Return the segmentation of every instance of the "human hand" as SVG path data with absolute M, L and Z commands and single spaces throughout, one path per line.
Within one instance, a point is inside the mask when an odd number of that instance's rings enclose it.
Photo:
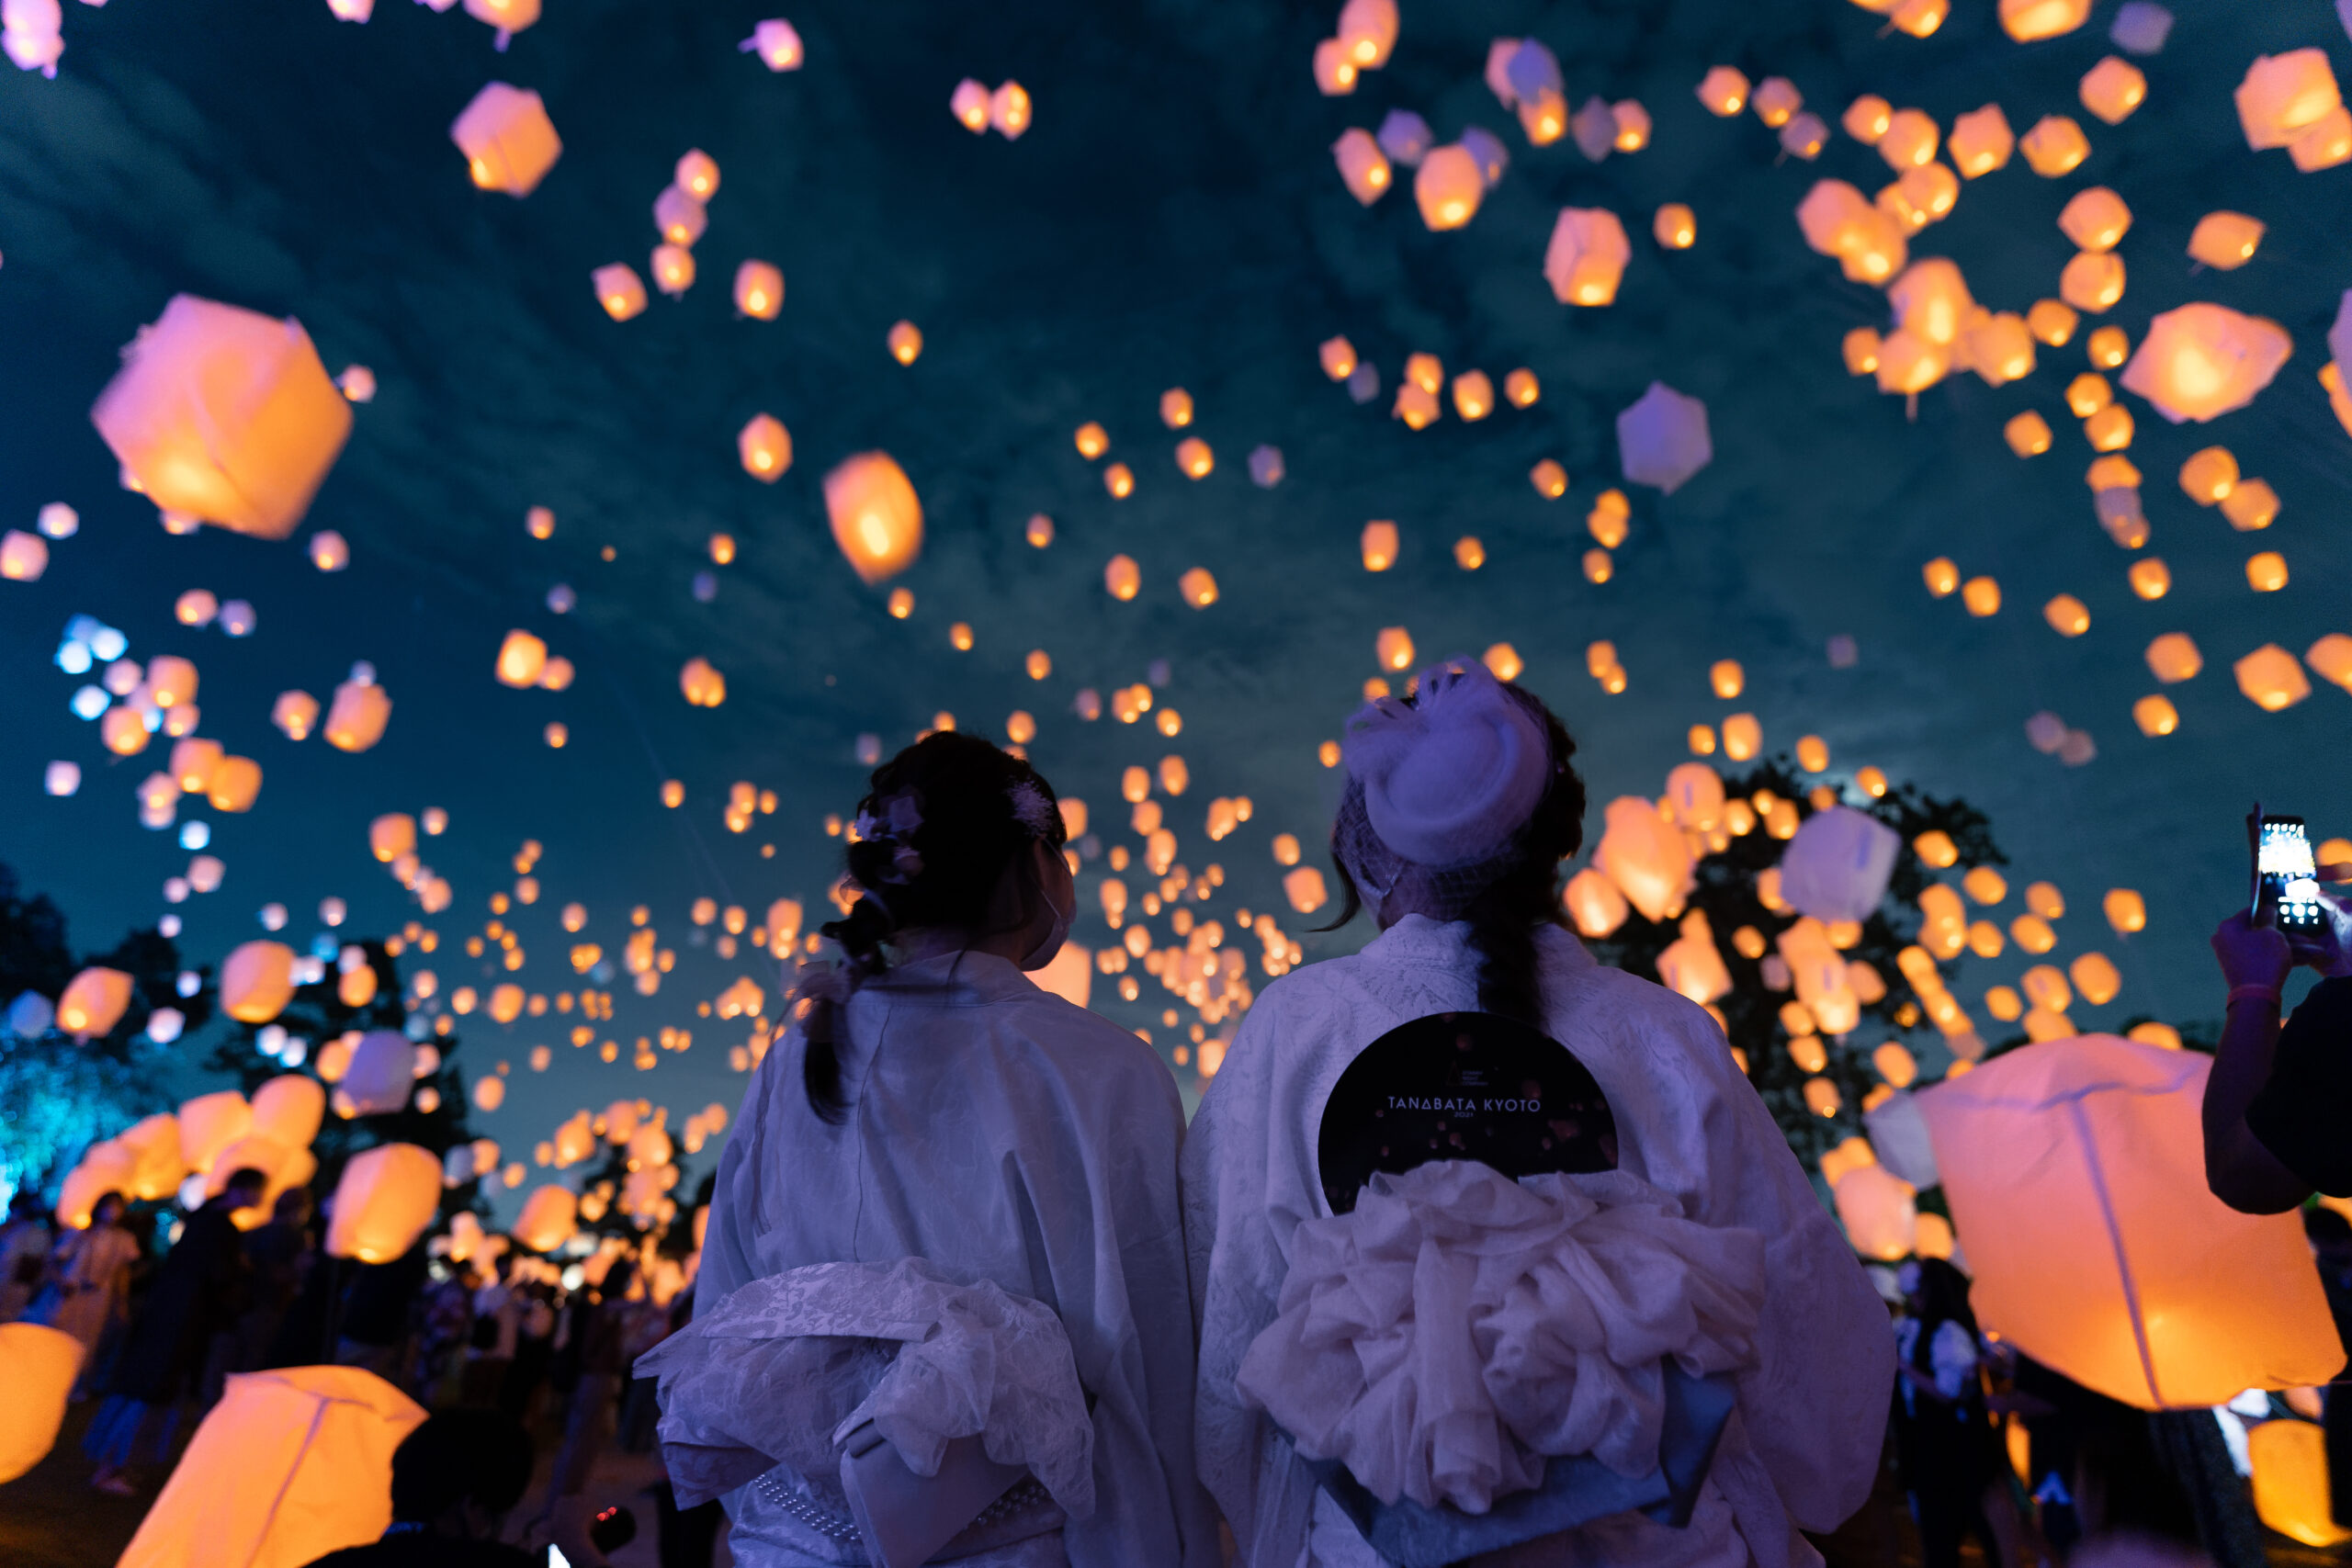
M 2255 924 L 2245 910 L 2234 911 L 2217 927 L 2211 942 L 2226 981 L 2232 989 L 2244 986 L 2263 986 L 2277 991 L 2297 960 L 2286 939 L 2275 927 Z
M 2332 976 L 2352 975 L 2352 902 L 2322 889 L 2316 897 L 2324 915 L 2321 926 L 2314 931 L 2295 933 L 2286 938 L 2295 962 L 2309 964 L 2323 975 Z

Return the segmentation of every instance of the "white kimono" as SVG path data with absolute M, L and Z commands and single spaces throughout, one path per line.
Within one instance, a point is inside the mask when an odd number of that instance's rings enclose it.
M 1736 1067 L 1719 1030 L 1701 1009 L 1658 986 L 1598 964 L 1569 932 L 1548 927 L 1537 935 L 1548 1032 L 1589 1068 L 1614 1111 L 1622 1168 L 1679 1199 L 1692 1220 L 1756 1230 L 1765 1237 L 1768 1298 L 1757 1338 L 1758 1365 L 1737 1377 L 1738 1404 L 1687 1529 L 1625 1514 L 1498 1555 L 1510 1563 L 1641 1564 L 1645 1568 L 1808 1568 L 1821 1561 L 1796 1529 L 1832 1530 L 1865 1501 L 1880 1458 L 1894 1367 L 1885 1310 L 1761 1100 Z M 1185 1222 L 1202 1337 L 1196 1430 L 1201 1476 L 1231 1522 L 1245 1568 L 1369 1568 L 1379 1561 L 1264 1416 L 1237 1397 L 1234 1374 L 1252 1341 L 1273 1320 L 1297 1225 L 1330 1213 L 1317 1176 L 1317 1140 L 1322 1111 L 1340 1076 L 1360 1051 L 1396 1026 L 1437 1012 L 1476 1010 L 1476 958 L 1464 945 L 1468 927 L 1408 915 L 1355 955 L 1311 965 L 1271 985 L 1249 1014 L 1196 1115 L 1183 1154 Z
M 1078 1568 L 1215 1568 L 1220 1555 L 1214 1512 L 1193 1472 L 1193 1331 L 1175 1173 L 1183 1116 L 1170 1072 L 1134 1034 L 1040 989 L 1003 958 L 970 953 L 912 963 L 865 984 L 850 1001 L 842 1062 L 847 1121 L 829 1125 L 809 1109 L 802 1081 L 803 1040 L 794 1030 L 770 1052 L 753 1077 L 718 1168 L 696 1299 L 713 1303 L 746 1282 L 813 1263 L 924 1258 L 948 1273 L 1042 1302 L 1062 1319 L 1084 1390 L 1093 1398 L 1095 1508 L 1090 1517 L 986 1561 L 1024 1564 L 1066 1560 Z M 754 1483 L 727 1496 L 741 1562 L 796 1562 L 780 1520 L 775 1549 L 746 1556 L 765 1506 Z

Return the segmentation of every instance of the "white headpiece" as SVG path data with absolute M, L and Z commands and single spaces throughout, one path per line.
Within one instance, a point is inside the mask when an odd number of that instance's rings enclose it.
M 1533 815 L 1547 784 L 1551 767 L 1547 739 L 1538 720 L 1476 660 L 1457 659 L 1420 672 L 1413 704 L 1392 697 L 1378 698 L 1353 715 L 1342 750 L 1351 778 L 1363 789 L 1365 814 L 1374 833 L 1395 854 L 1424 867 L 1443 868 L 1473 865 L 1494 858 Z

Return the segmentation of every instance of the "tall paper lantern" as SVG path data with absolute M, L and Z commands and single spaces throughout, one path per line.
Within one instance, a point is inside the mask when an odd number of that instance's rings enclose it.
M 125 470 L 160 508 L 259 537 L 285 538 L 299 523 L 347 437 L 354 416 L 300 323 L 183 294 L 173 297 L 157 321 L 141 329 L 91 411 L 93 423 Z
M 252 1132 L 275 1140 L 290 1149 L 306 1148 L 312 1143 L 322 1124 L 326 1104 L 325 1091 L 317 1079 L 295 1072 L 270 1078 L 254 1090 L 251 1102 Z
M 520 197 L 529 195 L 557 160 L 562 146 L 538 93 L 494 81 L 485 84 L 451 126 L 450 137 L 468 160 L 470 177 L 478 186 Z
M 2299 1223 L 2292 1215 L 2248 1216 L 2228 1209 L 2206 1188 L 2199 1107 L 2211 1059 L 2106 1035 L 2087 1035 L 2023 1046 L 1917 1096 L 1954 1221 L 1976 1275 L 1973 1303 L 1980 1320 L 2036 1359 L 2098 1392 L 2143 1409 L 2211 1406 L 2249 1387 L 2285 1388 L 2327 1382 L 2346 1360 Z
M 1880 1262 L 1894 1262 L 1912 1254 L 1916 1244 L 1918 1216 L 1912 1185 L 1880 1164 L 1874 1163 L 1846 1170 L 1836 1182 L 1833 1194 L 1837 1213 L 1856 1252 Z
M 239 1021 L 258 1024 L 275 1020 L 292 998 L 294 990 L 293 969 L 296 955 L 287 945 L 264 939 L 244 942 L 232 952 L 223 965 L 219 986 L 222 1010 Z
M 231 1089 L 191 1098 L 180 1106 L 176 1116 L 181 1155 L 189 1170 L 209 1174 L 220 1152 L 252 1130 L 252 1110 L 243 1095 Z
M 2205 422 L 2248 404 L 2272 379 L 2292 352 L 2289 334 L 2276 322 L 2209 303 L 2196 302 L 2156 315 L 2120 378 L 2123 387 L 2148 400 L 2170 423 Z
M 7 1399 L 0 1410 L 0 1484 L 15 1480 L 35 1467 L 53 1447 L 81 1362 L 82 1345 L 74 1336 L 55 1328 L 24 1322 L 0 1323 L 0 1366 L 6 1367 Z
M 390 1471 L 392 1451 L 425 1418 L 425 1411 L 380 1378 L 358 1368 L 315 1366 L 231 1376 L 120 1559 L 117 1568 L 183 1568 L 194 1562 L 235 1563 L 246 1568 L 299 1568 L 333 1551 L 377 1540 L 390 1522 Z
M 2310 1547 L 2327 1549 L 2352 1538 L 2333 1515 L 2326 1441 L 2320 1425 L 2290 1418 L 2274 1418 L 2253 1427 L 2246 1435 L 2256 1512 L 2266 1526 Z
M 336 749 L 354 753 L 368 750 L 379 741 L 387 727 L 392 705 L 388 694 L 377 683 L 346 681 L 337 685 L 324 728 L 325 739 Z
M 1556 299 L 1565 305 L 1604 306 L 1612 303 L 1632 253 L 1625 229 L 1615 214 L 1601 209 L 1562 209 L 1547 245 L 1543 271 Z
M 128 1190 L 130 1197 L 154 1201 L 172 1195 L 188 1172 L 182 1156 L 177 1118 L 169 1112 L 161 1112 L 146 1117 L 119 1135 L 117 1141 L 130 1153 L 133 1161 Z
M 387 1262 L 406 1253 L 435 1217 L 442 1190 L 441 1165 L 429 1151 L 413 1145 L 394 1143 L 377 1145 L 353 1157 L 346 1165 L 336 1190 L 327 1243 L 329 1255 L 372 1263 Z
M 576 1229 L 577 1198 L 568 1190 L 552 1183 L 537 1188 L 528 1197 L 512 1232 L 516 1244 L 534 1252 L 549 1252 L 563 1245 Z
M 416 1077 L 416 1047 L 400 1031 L 386 1029 L 367 1032 L 355 1044 L 338 1086 L 351 1099 L 357 1114 L 377 1114 L 399 1110 L 406 1105 Z
M 1594 939 L 1608 937 L 1623 924 L 1630 910 L 1626 900 L 1612 881 L 1597 870 L 1588 867 L 1572 875 L 1563 894 L 1563 904 L 1581 935 Z
M 1800 912 L 1826 922 L 1863 920 L 1878 908 L 1902 843 L 1898 835 L 1871 816 L 1851 807 L 1838 807 L 1812 815 L 1798 829 L 1781 857 L 1781 897 Z
M 54 1019 L 59 1028 L 82 1041 L 107 1034 L 119 1022 L 132 997 L 132 979 L 127 973 L 103 966 L 92 966 L 77 973 L 60 995 Z
M 886 452 L 875 451 L 853 455 L 827 474 L 823 485 L 830 522 L 838 547 L 865 581 L 870 584 L 883 581 L 910 566 L 920 552 L 924 533 L 921 502 L 906 473 Z
M 1679 908 L 1691 882 L 1690 852 L 1679 830 L 1664 820 L 1652 802 L 1640 796 L 1621 796 L 1611 801 L 1606 809 L 1604 836 L 1594 854 L 1594 864 L 1647 919 L 1661 921 Z

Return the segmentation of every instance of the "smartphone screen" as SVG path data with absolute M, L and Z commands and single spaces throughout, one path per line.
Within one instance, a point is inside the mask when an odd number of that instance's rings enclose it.
M 2256 863 L 2263 908 L 2283 931 L 2317 931 L 2324 920 L 2313 854 L 2302 818 L 2268 815 L 2261 819 Z
M 547 1568 L 571 1568 L 568 1559 L 559 1547 L 550 1544 L 548 1549 L 548 1562 Z

